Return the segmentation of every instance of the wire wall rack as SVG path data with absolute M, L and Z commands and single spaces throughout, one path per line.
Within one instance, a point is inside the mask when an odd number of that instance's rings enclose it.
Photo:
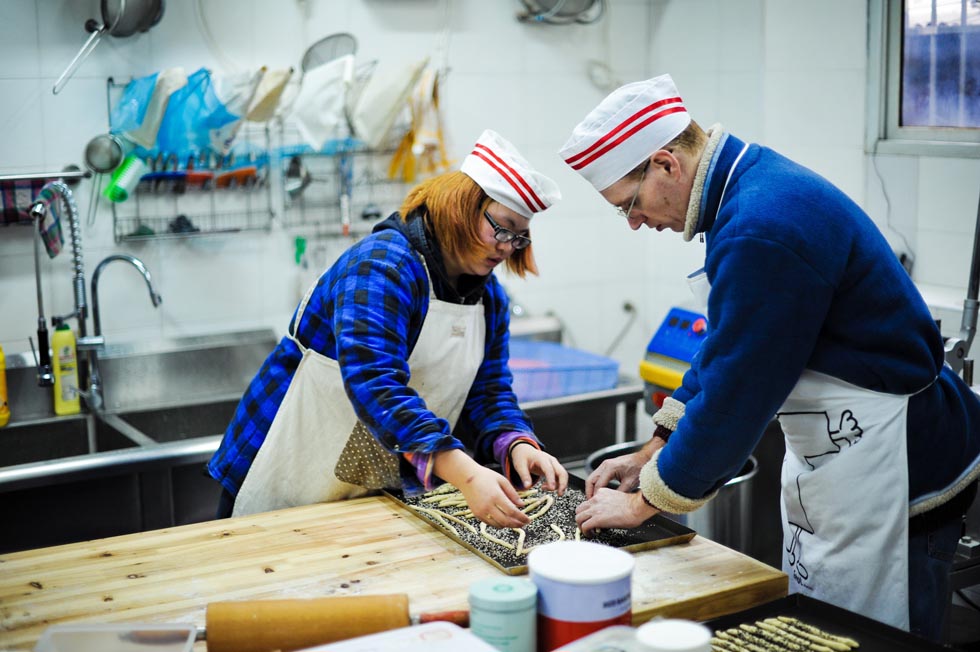
M 238 138 L 245 154 L 218 156 L 205 154 L 180 162 L 174 157 L 160 157 L 146 162 L 147 171 L 143 174 L 133 194 L 126 201 L 112 204 L 115 242 L 167 238 L 183 238 L 200 235 L 234 233 L 270 229 L 275 215 L 272 192 L 273 182 L 270 178 L 269 128 L 256 129 L 245 126 Z
M 282 225 L 297 231 L 307 231 L 314 235 L 359 237 L 368 234 L 377 223 L 398 210 L 411 184 L 399 179 L 390 179 L 388 170 L 394 150 L 370 150 L 355 140 L 345 139 L 319 152 L 301 148 L 291 150 L 287 147 L 282 150 L 279 173 L 282 183 L 283 208 Z

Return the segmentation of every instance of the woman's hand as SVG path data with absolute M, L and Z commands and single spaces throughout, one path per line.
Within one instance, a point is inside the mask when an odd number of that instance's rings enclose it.
M 585 483 L 585 493 L 587 499 L 591 499 L 600 488 L 607 487 L 611 481 L 615 480 L 619 482 L 618 491 L 623 492 L 633 492 L 639 485 L 639 478 L 641 469 L 650 459 L 653 453 L 664 446 L 666 442 L 658 437 L 654 437 L 638 451 L 602 462 L 598 468 L 589 475 Z
M 511 448 L 510 454 L 512 469 L 518 475 L 524 488 L 530 488 L 533 484 L 532 474 L 543 477 L 542 487 L 548 491 L 557 491 L 559 496 L 563 495 L 568 485 L 568 472 L 555 457 L 525 442 L 519 442 Z
M 606 488 L 600 488 L 592 498 L 580 504 L 576 509 L 576 522 L 584 534 L 598 528 L 635 528 L 659 512 L 657 509 L 646 504 L 639 492 L 627 493 Z
M 504 476 L 477 463 L 463 451 L 458 449 L 437 453 L 434 457 L 434 473 L 459 489 L 475 517 L 493 527 L 500 528 L 519 528 L 530 522 L 530 518 L 519 509 L 525 505 L 516 490 Z

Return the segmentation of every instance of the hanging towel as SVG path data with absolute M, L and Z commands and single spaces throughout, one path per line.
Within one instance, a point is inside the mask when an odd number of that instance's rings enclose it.
M 378 70 L 373 74 L 359 97 L 352 116 L 352 123 L 356 137 L 366 142 L 371 147 L 377 149 L 383 142 L 399 115 L 406 109 L 408 100 L 428 62 L 427 58 L 421 61 L 408 64 L 379 65 Z
M 64 208 L 63 197 L 54 182 L 43 186 L 32 204 L 41 203 L 46 208 L 40 227 L 40 234 L 49 257 L 53 259 L 62 251 L 64 240 L 61 226 L 60 213 Z
M 430 68 L 425 68 L 409 100 L 412 117 L 411 127 L 403 137 L 392 157 L 388 172 L 391 179 L 399 179 L 410 183 L 416 180 L 417 175 L 428 176 L 443 173 L 453 166 L 446 153 L 438 100 L 438 74 Z
M 21 224 L 29 224 L 33 221 L 29 213 L 34 198 L 44 186 L 44 179 L 34 180 L 6 181 L 0 182 L 0 209 L 2 209 L 2 219 L 0 223 L 4 225 Z
M 352 81 L 354 55 L 345 55 L 308 71 L 303 75 L 299 92 L 291 108 L 289 118 L 296 126 L 301 136 L 314 151 L 319 151 L 328 141 L 346 136 L 347 124 L 344 108 L 346 95 Z
M 265 122 L 273 117 L 278 107 L 284 91 L 293 73 L 292 67 L 278 70 L 266 70 L 257 87 L 245 115 L 245 119 L 252 122 Z

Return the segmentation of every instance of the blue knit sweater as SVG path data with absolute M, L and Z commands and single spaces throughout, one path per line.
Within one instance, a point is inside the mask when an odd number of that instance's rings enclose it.
M 674 398 L 686 404 L 685 415 L 657 461 L 661 479 L 675 492 L 693 498 L 704 497 L 736 474 L 755 447 L 766 428 L 805 368 L 829 375 L 862 388 L 892 394 L 911 395 L 908 414 L 909 497 L 912 504 L 929 499 L 943 503 L 950 488 L 980 466 L 980 402 L 965 383 L 945 365 L 942 337 L 923 299 L 875 225 L 857 205 L 825 179 L 769 149 L 751 144 L 738 162 L 722 198 L 722 187 L 745 143 L 728 134 L 716 150 L 703 191 L 697 231 L 706 234 L 705 272 L 712 287 L 708 306 L 709 332 Z

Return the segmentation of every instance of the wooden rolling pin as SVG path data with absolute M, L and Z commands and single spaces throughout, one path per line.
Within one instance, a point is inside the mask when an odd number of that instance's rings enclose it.
M 469 612 L 459 611 L 422 614 L 414 620 L 409 613 L 409 602 L 407 594 L 385 594 L 381 595 L 349 596 L 302 599 L 216 602 L 208 604 L 206 612 L 206 626 L 204 634 L 208 652 L 285 652 L 407 626 L 419 622 L 445 620 L 466 626 Z

